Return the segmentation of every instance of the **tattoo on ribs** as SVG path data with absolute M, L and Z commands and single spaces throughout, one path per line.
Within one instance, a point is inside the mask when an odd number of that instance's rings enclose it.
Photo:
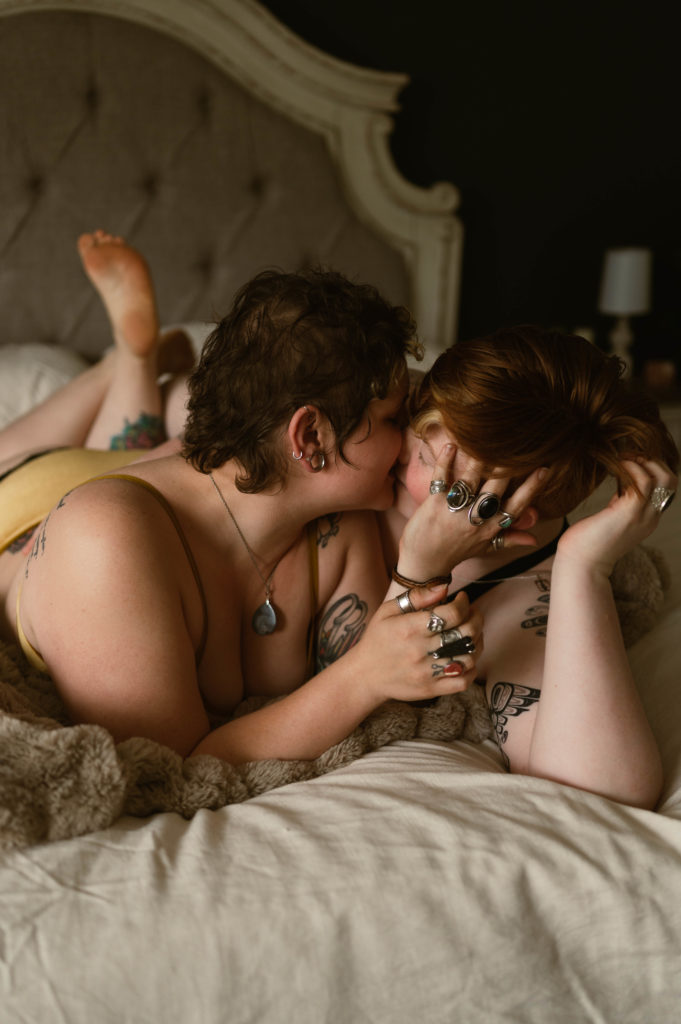
M 527 630 L 535 630 L 537 636 L 546 637 L 549 610 L 548 606 L 551 594 L 547 593 L 539 596 L 536 601 L 543 603 L 534 605 L 526 609 L 524 614 L 529 617 L 521 621 L 521 628 Z
M 326 547 L 332 537 L 338 535 L 339 531 L 339 523 L 343 513 L 331 513 L 322 517 L 317 520 L 317 545 L 322 548 Z
M 529 709 L 540 699 L 541 691 L 532 687 L 500 681 L 493 686 L 490 698 L 490 712 L 496 740 L 507 766 L 509 762 L 502 748 L 508 737 L 507 723 L 509 718 L 518 716 Z
M 317 658 L 317 671 L 321 671 L 340 657 L 356 644 L 365 631 L 368 608 L 366 603 L 359 599 L 358 594 L 348 594 L 341 598 L 329 609 L 320 623 Z

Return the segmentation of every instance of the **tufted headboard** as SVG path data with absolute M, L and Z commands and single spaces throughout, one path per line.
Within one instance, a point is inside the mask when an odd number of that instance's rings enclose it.
M 454 186 L 441 183 L 427 190 L 409 184 L 394 167 L 389 148 L 392 117 L 405 77 L 358 68 L 333 59 L 298 39 L 252 0 L 0 0 L 0 345 L 47 341 L 95 358 L 110 341 L 107 323 L 76 256 L 75 237 L 98 226 L 125 236 L 143 252 L 151 265 L 164 323 L 211 321 L 225 310 L 238 286 L 259 270 L 272 265 L 291 271 L 309 263 L 321 263 L 377 285 L 390 299 L 408 304 L 416 316 L 429 361 L 455 337 L 463 230 L 454 213 L 459 198 Z

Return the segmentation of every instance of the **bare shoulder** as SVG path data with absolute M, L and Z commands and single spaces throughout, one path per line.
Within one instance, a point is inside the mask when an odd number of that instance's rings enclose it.
M 54 620 L 73 606 L 87 602 L 88 608 L 130 599 L 130 594 L 158 592 L 172 585 L 177 558 L 172 557 L 178 543 L 172 523 L 158 500 L 145 488 L 123 480 L 111 479 L 90 482 L 63 496 L 36 530 L 24 567 L 22 604 L 29 618 L 51 616 Z
M 323 604 L 330 594 L 335 591 L 344 577 L 352 576 L 356 582 L 380 579 L 380 591 L 385 592 L 385 571 L 382 558 L 380 537 L 376 514 L 372 512 L 353 511 L 327 515 L 316 521 L 316 538 L 319 566 L 320 593 Z
M 189 750 L 205 730 L 206 722 L 197 687 L 194 658 L 200 619 L 187 612 L 192 592 L 184 585 L 186 570 L 173 526 L 160 504 L 145 488 L 122 480 L 96 480 L 69 493 L 54 507 L 37 532 L 22 581 L 21 620 L 28 639 L 43 658 L 76 720 L 101 722 L 120 738 L 131 735 L 147 735 L 182 750 Z
M 92 481 L 65 494 L 51 510 L 34 535 L 33 545 L 28 556 L 27 577 L 33 572 L 33 565 L 45 564 L 61 557 L 81 561 L 91 555 L 101 562 L 109 553 L 124 559 L 131 551 L 139 555 L 141 542 L 152 543 L 167 516 L 159 502 L 148 489 L 125 480 L 112 478 Z
M 337 549 L 347 551 L 350 546 L 358 542 L 362 543 L 371 542 L 378 536 L 378 527 L 376 513 L 369 511 L 347 511 L 340 513 L 331 513 L 316 520 L 317 542 L 319 547 L 323 549 L 328 547 L 332 541 Z

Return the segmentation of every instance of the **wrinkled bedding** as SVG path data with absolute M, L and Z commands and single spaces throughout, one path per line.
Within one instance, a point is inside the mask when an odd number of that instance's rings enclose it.
M 156 812 L 177 812 L 187 819 L 202 808 L 214 810 L 286 784 L 323 775 L 389 743 L 414 738 L 452 741 L 461 738 L 479 742 L 492 735 L 484 691 L 477 685 L 462 693 L 442 697 L 432 705 L 423 708 L 392 701 L 380 708 L 345 739 L 313 761 L 267 761 L 234 767 L 214 757 L 201 756 L 184 759 L 158 743 L 136 737 L 117 744 L 106 730 L 94 724 L 72 724 L 50 679 L 31 669 L 17 646 L 0 641 L 0 849 L 16 849 L 41 841 L 71 838 L 111 825 L 123 814 L 146 816 Z M 666 563 L 657 550 L 639 547 L 619 561 L 611 578 L 626 645 L 630 646 L 656 623 L 670 581 Z M 262 705 L 265 701 L 252 698 L 236 709 L 236 716 Z
M 681 655 L 681 507 L 679 502 L 666 513 L 654 540 L 671 565 L 671 587 L 655 625 L 629 651 L 665 764 L 666 788 L 657 813 L 633 809 L 559 784 L 506 774 L 492 741 L 401 739 L 316 778 L 295 782 L 216 810 L 198 809 L 188 821 L 177 813 L 158 813 L 146 819 L 124 815 L 109 826 L 75 839 L 59 840 L 0 853 L 0 1000 L 2 1024 L 55 1020 L 74 1024 L 173 1021 L 319 1024 L 492 1022 L 634 1024 L 676 1024 L 681 1003 Z

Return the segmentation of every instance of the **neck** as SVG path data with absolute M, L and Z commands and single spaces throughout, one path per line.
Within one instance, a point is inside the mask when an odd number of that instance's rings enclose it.
M 240 531 L 264 571 L 268 571 L 299 538 L 307 522 L 316 516 L 308 513 L 306 502 L 296 499 L 286 486 L 275 493 L 269 492 L 246 493 L 239 490 L 235 482 L 238 470 L 233 464 L 227 463 L 210 473 L 238 526 L 238 532 L 207 475 L 200 482 L 200 486 L 211 506 L 213 519 L 220 522 L 220 530 L 227 539 L 233 529 L 235 534 Z
M 240 469 L 234 462 L 228 462 L 211 473 L 248 544 L 256 556 L 263 571 L 270 569 L 292 545 L 302 538 L 309 523 L 336 510 L 335 506 L 329 507 L 334 498 L 319 475 L 290 473 L 283 485 L 275 490 L 247 493 L 240 491 L 235 482 Z M 213 521 L 216 525 L 222 517 L 228 523 L 229 516 L 220 501 L 209 479 L 202 474 L 196 474 L 200 477 L 198 485 L 204 500 L 208 499 Z M 225 537 L 225 530 L 221 523 L 217 527 Z

